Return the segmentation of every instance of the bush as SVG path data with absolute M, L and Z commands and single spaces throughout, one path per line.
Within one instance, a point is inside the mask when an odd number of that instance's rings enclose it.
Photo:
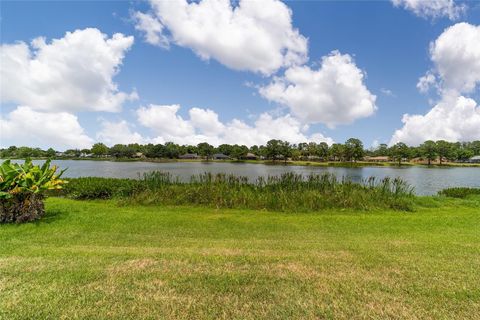
M 59 179 L 63 171 L 56 175 L 57 167 L 55 166 L 50 167 L 50 160 L 46 161 L 43 166 L 33 165 L 30 159 L 26 159 L 23 165 L 15 163 L 13 164 L 8 160 L 4 161 L 0 166 L 0 223 L 16 222 L 17 223 L 36 220 L 44 215 L 44 209 L 43 200 L 45 192 L 49 190 L 56 190 L 61 189 L 65 181 Z
M 480 188 L 474 188 L 460 187 L 456 187 L 454 188 L 450 188 L 444 189 L 439 192 L 439 195 L 456 198 L 465 198 L 470 195 L 480 195 Z

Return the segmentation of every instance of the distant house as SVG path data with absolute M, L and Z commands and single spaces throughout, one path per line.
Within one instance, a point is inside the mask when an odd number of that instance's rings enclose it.
M 231 158 L 226 155 L 222 153 L 218 153 L 216 154 L 215 154 L 211 157 L 215 160 L 226 160 Z
M 410 159 L 410 162 L 418 164 L 424 164 L 424 165 L 429 163 L 428 160 L 428 159 L 421 157 L 418 157 Z M 431 159 L 430 164 L 440 164 L 440 158 L 438 157 L 434 158 L 436 159 Z M 448 160 L 446 158 L 442 157 L 442 163 L 448 162 Z
M 479 156 L 475 156 L 470 158 L 469 161 L 471 163 L 480 163 L 480 154 Z
M 364 160 L 370 162 L 386 162 L 390 161 L 390 158 L 387 156 L 377 156 L 373 157 L 365 157 Z
M 82 152 L 80 155 L 80 157 L 84 158 L 91 157 L 92 157 L 92 154 L 90 153 L 86 153 Z
M 256 160 L 258 158 L 255 154 L 251 153 L 247 153 L 245 157 L 244 158 L 244 159 L 249 160 Z
M 181 155 L 180 154 L 179 159 L 197 159 L 200 157 L 195 153 L 186 153 L 188 154 Z
M 145 158 L 145 155 L 141 152 L 136 152 L 133 157 L 138 158 Z

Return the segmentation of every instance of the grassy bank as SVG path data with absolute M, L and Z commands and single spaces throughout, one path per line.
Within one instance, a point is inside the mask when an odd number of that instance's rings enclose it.
M 195 207 L 135 206 L 119 206 L 114 201 L 78 201 L 56 198 L 47 199 L 47 217 L 37 223 L 0 226 L 0 319 L 186 319 L 351 319 L 355 318 L 398 319 L 476 319 L 480 313 L 480 211 L 480 198 L 470 197 L 466 200 L 425 198 L 414 213 L 383 210 L 365 211 L 343 210 L 325 210 L 318 213 L 298 214 L 237 210 L 220 210 Z

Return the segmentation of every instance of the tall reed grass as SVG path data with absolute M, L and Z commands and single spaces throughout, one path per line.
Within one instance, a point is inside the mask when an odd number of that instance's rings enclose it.
M 447 188 L 442 190 L 437 194 L 444 196 L 456 198 L 467 198 L 468 196 L 475 195 L 480 195 L 480 188 L 457 187 L 456 187 L 452 187 L 454 188 Z
M 332 174 L 311 175 L 305 176 L 293 173 L 285 173 L 279 176 L 258 177 L 255 181 L 251 181 L 246 177 L 224 174 L 216 174 L 206 173 L 192 176 L 188 182 L 182 182 L 171 174 L 157 171 L 145 174 L 137 179 L 83 178 L 71 179 L 64 190 L 64 195 L 78 199 L 96 199 L 121 198 L 123 203 L 175 205 L 196 205 L 223 208 L 241 208 L 295 212 L 315 211 L 327 208 L 354 208 L 358 209 L 389 208 L 400 210 L 412 210 L 413 202 L 413 189 L 404 180 L 387 178 L 379 180 L 373 177 L 365 180 L 360 183 L 354 183 L 345 178 L 338 179 Z

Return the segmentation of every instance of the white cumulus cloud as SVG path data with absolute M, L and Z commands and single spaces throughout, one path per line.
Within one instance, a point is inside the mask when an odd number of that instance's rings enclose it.
M 436 87 L 440 96 L 439 102 L 425 115 L 403 115 L 403 127 L 395 132 L 390 143 L 401 141 L 412 144 L 417 144 L 429 139 L 436 140 L 442 139 L 450 141 L 464 141 L 480 139 L 480 110 L 475 101 L 464 95 L 475 92 L 480 82 L 480 26 L 476 26 L 466 23 L 458 23 L 446 29 L 430 46 L 431 59 L 434 64 L 433 69 L 427 72 L 425 76 L 421 77 L 417 86 L 422 92 L 426 91 L 432 86 Z
M 405 126 L 395 132 L 390 143 L 403 142 L 412 145 L 417 145 L 427 140 L 445 140 L 454 142 L 459 141 L 467 141 L 480 140 L 480 108 L 473 99 L 462 97 L 451 97 L 447 98 L 436 105 L 425 115 L 412 115 L 404 114 L 402 121 Z
M 143 143 L 145 142 L 143 137 L 137 132 L 133 132 L 130 125 L 124 120 L 117 122 L 107 121 L 105 120 L 101 122 L 101 129 L 96 136 L 97 140 L 111 146 L 111 145 L 120 144 Z
M 273 82 L 259 89 L 260 94 L 269 100 L 274 101 L 289 107 L 293 114 L 306 123 L 323 123 L 330 127 L 342 124 L 348 124 L 358 119 L 372 115 L 377 108 L 375 102 L 377 97 L 372 94 L 364 84 L 365 73 L 358 68 L 350 55 L 341 53 L 334 50 L 330 55 L 323 57 L 319 69 L 315 70 L 307 66 L 297 66 L 287 69 L 284 76 L 274 78 Z
M 437 74 L 441 81 L 440 86 L 446 91 L 467 92 L 472 92 L 480 81 L 480 26 L 476 26 L 468 23 L 458 23 L 446 29 L 430 46 L 431 59 L 434 65 L 433 73 Z
M 425 93 L 429 91 L 431 87 L 436 87 L 438 88 L 437 84 L 437 80 L 435 74 L 434 74 L 430 71 L 420 78 L 417 84 L 417 88 L 420 92 Z
M 292 143 L 308 142 L 312 141 L 317 142 L 326 142 L 329 144 L 333 144 L 333 139 L 327 137 L 320 133 L 315 133 L 311 135 L 306 134 L 308 126 L 303 125 L 300 121 L 288 114 L 283 116 L 274 117 L 268 113 L 263 113 L 255 120 L 253 126 L 251 126 L 242 121 L 235 119 L 229 123 L 225 133 L 224 142 L 233 144 L 240 140 L 242 144 L 251 145 L 264 145 L 268 140 L 277 139 L 288 141 Z
M 21 146 L 40 146 L 45 148 L 52 147 L 58 150 L 63 150 L 67 148 L 89 148 L 94 141 L 88 137 L 79 123 L 76 116 L 65 112 L 49 113 L 34 110 L 27 106 L 19 106 L 5 116 L 0 115 L 0 144 L 4 147 L 12 145 Z
M 397 7 L 401 7 L 412 12 L 416 15 L 420 17 L 427 18 L 434 18 L 446 17 L 451 20 L 455 20 L 461 17 L 467 8 L 465 4 L 459 4 L 452 0 L 392 0 L 393 5 Z
M 309 141 L 333 143 L 332 139 L 319 133 L 307 134 L 308 127 L 295 118 L 289 115 L 275 117 L 267 113 L 262 114 L 250 125 L 241 120 L 235 119 L 227 123 L 220 122 L 216 113 L 210 109 L 194 108 L 189 109 L 189 119 L 184 119 L 176 113 L 180 110 L 180 105 L 151 105 L 137 109 L 137 116 L 140 123 L 151 130 L 157 137 L 145 139 L 157 143 L 171 141 L 182 144 L 196 144 L 205 141 L 217 146 L 222 143 L 253 145 L 264 144 L 271 139 L 280 139 L 295 143 Z
M 228 67 L 237 70 L 247 70 L 269 75 L 281 68 L 303 63 L 307 60 L 308 51 L 306 38 L 299 33 L 292 25 L 292 14 L 290 9 L 282 2 L 278 0 L 266 0 L 258 1 L 240 0 L 233 6 L 230 0 L 202 0 L 198 2 L 188 2 L 184 0 L 173 0 L 169 1 L 155 0 L 149 0 L 157 22 L 152 22 L 151 17 L 141 16 L 137 23 L 137 29 L 144 31 L 148 42 L 160 42 L 164 44 L 167 36 L 170 41 L 180 46 L 192 49 L 197 55 L 206 60 L 213 58 Z M 166 29 L 169 33 L 165 34 Z
M 0 89 L 0 98 L 2 102 L 12 102 L 17 104 L 26 105 L 36 110 L 53 111 L 119 111 L 126 100 L 136 98 L 136 93 L 127 94 L 118 90 L 117 85 L 112 79 L 118 71 L 126 52 L 132 45 L 134 40 L 132 36 L 128 36 L 118 33 L 109 38 L 94 27 L 66 33 L 64 37 L 59 39 L 54 39 L 48 44 L 44 38 L 36 38 L 29 44 L 22 42 L 0 45 L 0 74 L 1 78 Z
M 133 13 L 133 17 L 135 21 L 135 29 L 140 31 L 144 33 L 144 38 L 147 43 L 158 46 L 168 48 L 169 46 L 169 42 L 167 38 L 162 34 L 163 26 L 155 17 L 150 14 L 139 12 Z
M 169 137 L 181 137 L 193 135 L 195 132 L 194 128 L 190 122 L 185 120 L 179 115 L 176 114 L 180 108 L 180 105 L 151 105 L 147 107 L 142 107 L 137 110 L 138 121 L 144 126 L 153 130 L 158 134 L 163 134 Z
M 209 136 L 217 135 L 222 133 L 225 129 L 225 125 L 219 121 L 218 114 L 213 111 L 209 109 L 191 108 L 189 111 L 189 115 L 191 124 L 202 134 Z

